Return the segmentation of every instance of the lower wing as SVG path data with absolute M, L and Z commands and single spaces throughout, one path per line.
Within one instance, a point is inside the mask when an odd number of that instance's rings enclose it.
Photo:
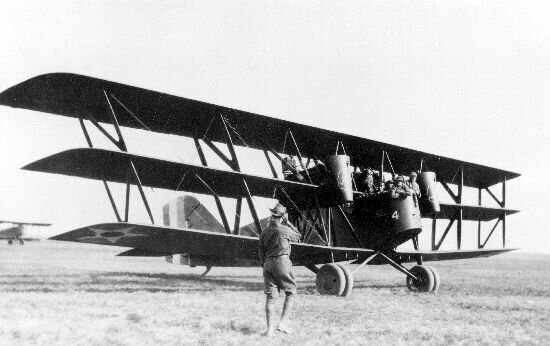
M 517 250 L 515 249 L 478 249 L 474 250 L 446 251 L 426 251 L 396 252 L 395 255 L 401 262 L 416 262 L 418 257 L 421 256 L 423 261 L 437 261 L 456 260 L 483 257 L 488 257 L 504 253 L 510 251 Z
M 218 259 L 229 259 L 258 260 L 258 238 L 190 229 L 128 223 L 122 222 L 118 223 L 107 223 L 88 226 L 49 238 L 55 240 L 117 246 L 134 248 L 134 250 L 126 251 L 123 256 L 163 256 L 173 254 L 187 254 Z M 311 244 L 293 243 L 291 258 L 295 263 L 303 265 L 329 263 L 327 262 L 354 260 L 374 253 L 374 250 L 354 248 L 332 247 Z

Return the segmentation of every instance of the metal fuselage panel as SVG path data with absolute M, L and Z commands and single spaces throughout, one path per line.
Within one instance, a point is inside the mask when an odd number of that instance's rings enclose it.
M 333 246 L 358 247 L 382 251 L 388 251 L 418 235 L 422 231 L 420 212 L 417 201 L 411 196 L 392 199 L 388 192 L 357 199 L 352 207 L 331 207 L 331 212 L 326 208 L 312 209 L 308 211 L 309 220 L 303 220 L 305 215 L 290 211 L 290 219 L 300 228 L 302 233 L 312 233 L 306 241 L 316 244 L 322 244 L 325 240 L 324 233 L 327 229 L 329 243 Z M 318 219 L 319 211 L 325 224 L 324 230 L 320 223 L 316 221 L 314 232 L 307 229 L 313 227 L 312 220 Z

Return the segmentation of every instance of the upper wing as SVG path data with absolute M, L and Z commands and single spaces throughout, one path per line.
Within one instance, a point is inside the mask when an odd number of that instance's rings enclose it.
M 0 94 L 0 104 L 66 116 L 75 117 L 91 115 L 100 122 L 110 122 L 109 113 L 109 105 L 106 101 L 106 95 L 113 100 L 113 106 L 122 110 L 117 118 L 121 126 L 149 129 L 158 132 L 186 136 L 207 137 L 213 141 L 226 142 L 226 137 L 221 127 L 210 126 L 214 117 L 222 114 L 232 127 L 240 136 L 240 140 L 234 143 L 258 149 L 272 149 L 282 151 L 286 134 L 291 131 L 302 154 L 307 157 L 320 158 L 333 153 L 338 141 L 342 142 L 353 163 L 372 163 L 379 162 L 381 152 L 386 150 L 392 159 L 396 171 L 403 172 L 417 170 L 422 160 L 425 167 L 437 172 L 439 180 L 452 183 L 458 170 L 462 167 L 464 171 L 464 186 L 488 187 L 504 180 L 519 177 L 517 173 L 441 156 L 354 136 L 202 102 L 126 85 L 80 75 L 61 73 L 55 73 L 38 76 L 12 87 Z M 292 153 L 292 146 L 287 146 L 287 153 Z
M 258 260 L 258 238 L 188 229 L 179 229 L 160 226 L 124 223 L 99 224 L 85 227 L 52 237 L 53 240 L 57 240 L 127 247 L 138 249 L 133 251 L 148 254 L 154 253 L 160 256 L 168 254 L 181 254 L 185 253 L 199 256 L 230 259 Z M 352 248 L 330 247 L 307 244 L 300 244 L 294 243 L 292 247 L 291 259 L 300 264 L 310 264 L 327 263 L 331 261 L 331 253 L 335 260 L 340 261 L 356 259 L 360 256 L 367 256 L 373 253 L 373 250 Z
M 272 198 L 277 187 L 307 195 L 315 191 L 316 185 L 307 184 L 257 176 L 233 171 L 222 170 L 201 166 L 131 154 L 124 152 L 90 148 L 68 150 L 50 156 L 27 165 L 23 169 L 75 176 L 85 178 L 125 183 L 127 177 L 126 173 L 131 160 L 139 174 L 141 182 L 144 186 L 206 194 L 211 194 L 208 188 L 200 179 L 207 183 L 219 196 L 236 198 L 240 194 L 243 180 L 245 180 L 252 195 L 261 197 Z

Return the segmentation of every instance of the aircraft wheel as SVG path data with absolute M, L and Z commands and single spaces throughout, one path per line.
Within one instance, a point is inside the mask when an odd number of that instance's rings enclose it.
M 428 267 L 431 271 L 434 277 L 434 286 L 432 290 L 432 292 L 436 292 L 439 288 L 440 284 L 440 277 L 438 273 L 433 267 L 429 266 Z
M 433 272 L 426 266 L 421 265 L 419 266 L 415 266 L 409 271 L 419 279 L 414 281 L 411 277 L 407 277 L 406 282 L 409 290 L 415 292 L 431 292 L 434 288 L 435 281 Z
M 317 274 L 316 279 L 316 287 L 318 291 L 321 295 L 331 295 L 340 296 L 344 291 L 346 284 L 346 278 L 343 270 L 337 265 L 333 263 L 329 263 L 322 266 Z
M 8 244 L 11 245 L 13 244 L 13 241 L 10 239 L 8 239 Z
M 347 266 L 346 266 L 342 264 L 337 264 L 342 270 L 344 272 L 345 280 L 346 281 L 344 290 L 342 294 L 340 295 L 343 297 L 347 297 L 351 294 L 353 287 L 354 282 L 354 278 L 352 273 Z
M 19 241 L 20 245 L 24 245 L 24 241 L 21 239 L 19 239 Z

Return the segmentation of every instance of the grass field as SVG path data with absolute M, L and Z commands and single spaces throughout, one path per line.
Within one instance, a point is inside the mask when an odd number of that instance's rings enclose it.
M 260 268 L 234 269 L 214 268 L 206 278 L 199 277 L 203 269 L 169 264 L 158 258 L 118 258 L 113 256 L 124 249 L 111 247 L 46 241 L 17 246 L 0 243 L 0 345 L 86 345 L 273 344 L 434 344 L 548 344 L 550 340 L 550 255 L 507 254 L 486 259 L 434 263 L 443 281 L 437 294 L 413 294 L 406 289 L 404 276 L 388 266 L 369 266 L 358 272 L 354 292 L 350 298 L 322 297 L 315 291 L 315 276 L 308 270 L 298 267 L 299 297 L 293 318 L 295 335 L 279 334 L 269 341 L 260 335 L 264 328 L 262 281 Z

